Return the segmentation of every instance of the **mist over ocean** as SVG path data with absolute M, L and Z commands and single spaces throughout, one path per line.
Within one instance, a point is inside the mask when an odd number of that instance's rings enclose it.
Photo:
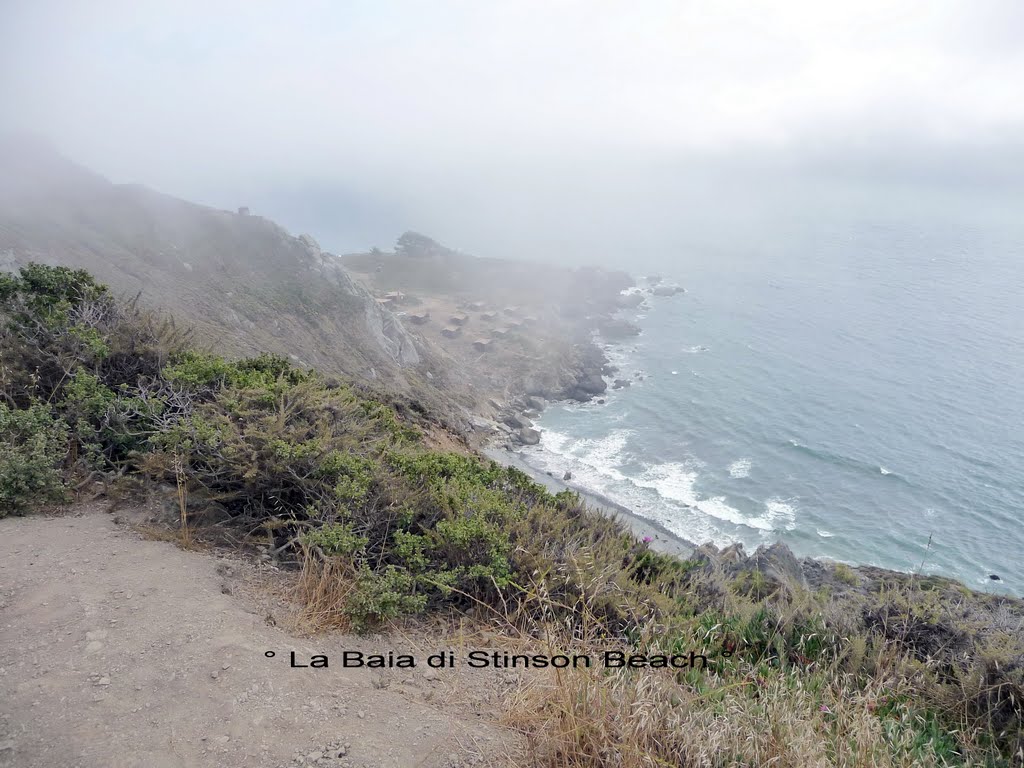
M 605 404 L 554 405 L 541 416 L 542 444 L 523 451 L 527 461 L 599 492 L 693 541 L 742 542 L 747 549 L 781 539 L 799 554 L 958 577 L 971 587 L 1024 594 L 1024 261 L 1024 225 L 1006 201 L 962 198 L 954 201 L 913 198 L 865 204 L 807 206 L 807 216 L 764 216 L 755 221 L 721 210 L 714 220 L 691 216 L 676 243 L 659 256 L 618 260 L 632 274 L 655 272 L 689 289 L 682 297 L 649 299 L 650 309 L 633 313 L 644 333 L 608 352 L 632 387 L 608 394 Z

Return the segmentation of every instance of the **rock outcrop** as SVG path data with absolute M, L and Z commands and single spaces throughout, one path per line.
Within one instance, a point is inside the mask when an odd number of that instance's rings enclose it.
M 685 288 L 675 285 L 659 285 L 654 287 L 652 291 L 653 295 L 661 297 L 668 297 L 676 295 L 676 294 L 685 293 Z
M 613 340 L 619 340 L 639 335 L 641 331 L 640 327 L 634 323 L 625 319 L 612 317 L 600 322 L 598 326 L 598 330 L 606 339 Z
M 537 445 L 540 441 L 541 435 L 538 430 L 530 428 L 522 428 L 517 434 L 518 440 L 525 445 Z
M 796 557 L 786 544 L 778 542 L 770 545 L 762 545 L 752 555 L 747 555 L 741 543 L 734 543 L 720 550 L 712 543 L 706 543 L 696 548 L 690 558 L 704 573 L 718 573 L 730 580 L 738 581 L 742 584 L 759 583 L 759 589 L 769 593 L 781 591 L 790 593 L 797 589 L 808 587 L 808 580 L 804 572 L 804 563 Z

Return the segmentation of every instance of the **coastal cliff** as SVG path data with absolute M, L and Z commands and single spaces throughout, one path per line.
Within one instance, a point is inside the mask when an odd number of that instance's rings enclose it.
M 428 636 L 442 623 L 479 632 L 498 659 L 526 657 L 495 704 L 528 744 L 522 765 L 1011 765 L 1024 753 L 1024 601 L 972 591 L 951 580 L 799 559 L 779 543 L 747 555 L 741 547 L 694 546 L 670 553 L 576 493 L 484 458 L 474 449 L 474 436 L 498 432 L 526 444 L 539 438 L 528 419 L 551 398 L 600 399 L 614 374 L 593 334 L 629 335 L 615 311 L 644 302 L 627 274 L 475 259 L 419 236 L 403 235 L 395 250 L 337 258 L 251 215 L 212 211 L 132 188 L 119 189 L 86 173 L 68 188 L 64 165 L 59 186 L 5 184 L 1 244 L 10 273 L 0 274 L 0 519 L 79 499 L 103 503 L 120 524 L 191 547 L 197 543 L 259 563 L 284 584 L 306 631 L 374 632 L 417 623 Z M 567 670 L 535 660 L 556 657 L 630 660 Z M 199 347 L 148 302 L 195 321 Z M 113 292 L 82 266 L 124 281 Z M 137 302 L 116 295 L 145 286 Z
M 408 372 L 429 364 L 430 350 L 420 347 L 394 315 L 381 305 L 308 235 L 294 237 L 274 222 L 260 216 L 197 205 L 135 185 L 116 184 L 69 161 L 38 141 L 7 141 L 0 144 L 0 269 L 13 270 L 30 262 L 64 265 L 87 270 L 120 294 L 138 297 L 142 305 L 163 309 L 193 330 L 197 341 L 229 354 L 246 355 L 267 351 L 283 354 L 300 364 L 368 379 L 386 379 L 397 389 L 409 390 Z

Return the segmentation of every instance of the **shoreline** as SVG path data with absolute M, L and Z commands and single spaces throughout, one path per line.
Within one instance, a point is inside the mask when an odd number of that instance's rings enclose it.
M 568 490 L 578 494 L 587 506 L 600 514 L 618 521 L 638 539 L 650 538 L 649 548 L 662 554 L 672 555 L 685 559 L 692 555 L 698 545 L 671 532 L 663 526 L 638 515 L 626 507 L 590 489 L 548 474 L 534 467 L 524 460 L 520 453 L 489 444 L 479 449 L 483 455 L 504 466 L 520 470 L 553 493 Z
M 482 455 L 504 466 L 520 470 L 553 493 L 568 490 L 578 494 L 589 509 L 619 522 L 639 540 L 650 537 L 648 544 L 651 550 L 685 560 L 690 558 L 701 546 L 673 533 L 658 523 L 639 516 L 628 508 L 590 489 L 548 474 L 525 461 L 519 453 L 492 444 L 478 449 Z M 1001 591 L 989 591 L 976 586 L 971 586 L 961 579 L 944 573 L 919 573 L 894 569 L 867 563 L 848 563 L 823 556 L 797 556 L 803 568 L 812 565 L 820 568 L 844 564 L 870 582 L 885 578 L 901 580 L 920 578 L 936 578 L 963 586 L 975 594 L 1019 601 L 1024 598 L 1007 589 L 1001 580 L 988 585 Z

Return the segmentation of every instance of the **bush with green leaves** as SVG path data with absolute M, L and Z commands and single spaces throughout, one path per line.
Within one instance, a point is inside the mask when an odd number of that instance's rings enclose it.
M 14 275 L 0 275 L 0 401 L 14 408 L 27 408 L 34 402 L 47 402 L 71 427 L 73 457 L 82 457 L 91 468 L 111 469 L 124 468 L 132 452 L 143 449 L 149 437 L 166 426 L 166 420 L 187 409 L 159 374 L 170 358 L 182 353 L 190 334 L 178 330 L 172 321 L 141 309 L 134 301 L 119 301 L 85 271 L 30 263 Z
M 68 429 L 44 404 L 34 404 L 25 409 L 14 409 L 0 402 L 0 518 L 10 514 L 21 514 L 41 504 L 64 501 L 66 497 L 61 468 L 67 454 Z

